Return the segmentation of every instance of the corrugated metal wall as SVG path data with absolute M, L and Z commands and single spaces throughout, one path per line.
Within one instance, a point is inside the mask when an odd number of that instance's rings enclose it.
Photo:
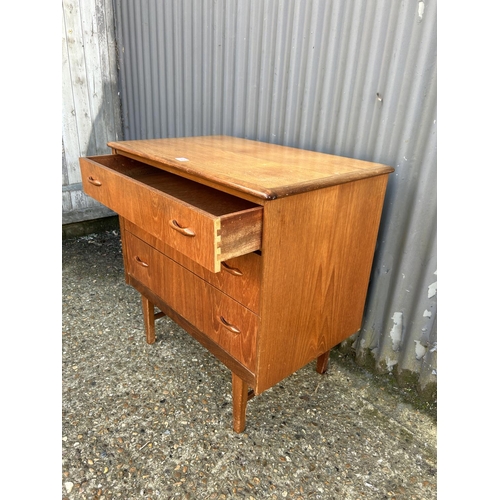
M 110 210 L 85 195 L 82 190 L 80 170 L 78 160 L 79 156 L 108 153 L 110 149 L 105 145 L 108 141 L 122 138 L 122 129 L 120 103 L 118 92 L 116 46 L 114 26 L 114 14 L 112 0 L 63 0 L 62 5 L 62 211 L 62 220 L 63 224 L 91 219 L 114 214 Z
M 389 184 L 363 327 L 343 348 L 355 349 L 359 364 L 372 364 L 379 372 L 391 371 L 402 381 L 413 378 L 424 393 L 433 393 L 436 386 L 436 268 L 436 0 L 335 0 L 196 0 L 150 1 L 115 0 L 125 139 L 131 139 L 218 134 L 226 134 L 385 163 L 396 167 Z

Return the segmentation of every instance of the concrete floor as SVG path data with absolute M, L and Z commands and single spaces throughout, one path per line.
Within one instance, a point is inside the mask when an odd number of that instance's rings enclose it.
M 437 499 L 436 415 L 418 408 L 386 377 L 379 377 L 356 365 L 337 350 L 332 351 L 329 371 L 323 376 L 316 373 L 314 364 L 308 365 L 273 388 L 248 402 L 247 427 L 243 434 L 232 432 L 231 373 L 186 333 L 166 317 L 157 322 L 157 341 L 153 346 L 145 343 L 139 294 L 125 283 L 118 230 L 63 240 L 63 351 L 62 358 L 63 390 L 62 449 L 63 457 L 61 493 L 63 499 L 226 499 L 235 498 L 262 499 Z

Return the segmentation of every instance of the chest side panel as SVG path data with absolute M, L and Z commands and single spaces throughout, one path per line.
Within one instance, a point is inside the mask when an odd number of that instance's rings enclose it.
M 265 204 L 263 238 L 263 277 L 261 295 L 261 324 L 258 344 L 257 393 L 267 389 L 350 336 L 360 329 L 388 175 L 382 175 L 273 201 Z

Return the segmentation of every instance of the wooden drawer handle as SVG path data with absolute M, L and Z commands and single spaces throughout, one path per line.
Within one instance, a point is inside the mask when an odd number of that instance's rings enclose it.
M 136 256 L 134 257 L 137 262 L 144 267 L 149 267 L 149 265 L 145 262 L 141 260 L 139 256 Z
M 221 262 L 221 265 L 223 269 L 224 270 L 230 274 L 231 274 L 235 276 L 243 276 L 243 274 L 239 269 L 231 267 L 226 263 L 225 262 Z
M 239 329 L 227 322 L 223 316 L 220 316 L 218 319 L 219 321 L 222 325 L 233 333 L 238 334 L 242 333 L 241 332 Z
M 88 179 L 89 182 L 94 185 L 100 187 L 102 184 L 99 180 L 95 179 L 91 176 L 89 176 Z
M 193 237 L 195 236 L 195 232 L 191 229 L 187 227 L 181 227 L 175 219 L 169 221 L 169 225 L 174 229 L 182 234 L 186 236 Z

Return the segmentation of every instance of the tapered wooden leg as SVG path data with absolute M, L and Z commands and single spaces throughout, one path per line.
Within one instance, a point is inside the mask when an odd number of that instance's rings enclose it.
M 246 426 L 246 410 L 248 398 L 248 384 L 233 373 L 232 376 L 232 387 L 233 409 L 233 428 L 235 432 L 240 433 L 244 431 Z
M 318 373 L 323 374 L 328 370 L 329 360 L 330 350 L 327 351 L 317 358 L 317 363 L 316 370 Z
M 144 296 L 142 296 L 142 306 L 146 337 L 146 342 L 149 344 L 153 344 L 155 341 L 155 323 L 154 304 L 150 301 Z

